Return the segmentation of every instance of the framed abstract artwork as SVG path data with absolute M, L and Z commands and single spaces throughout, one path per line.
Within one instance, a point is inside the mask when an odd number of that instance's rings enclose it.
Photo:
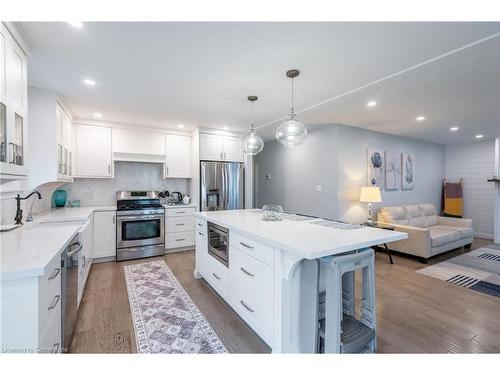
M 414 172 L 415 158 L 414 154 L 404 153 L 402 155 L 402 163 L 401 184 L 402 190 L 410 190 L 414 188 Z
M 382 188 L 384 183 L 384 165 L 385 167 L 384 158 L 384 150 L 376 149 L 368 149 L 368 186 L 376 186 Z
M 385 154 L 385 190 L 399 190 L 401 186 L 401 153 L 392 152 L 386 151 Z

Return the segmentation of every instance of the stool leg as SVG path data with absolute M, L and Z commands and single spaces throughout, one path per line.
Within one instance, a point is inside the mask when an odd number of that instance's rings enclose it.
M 344 274 L 342 277 L 342 301 L 343 311 L 346 315 L 353 316 L 355 315 L 355 271 L 344 272 Z
M 327 268 L 327 275 L 326 280 L 327 284 L 325 310 L 325 336 L 324 341 L 325 353 L 340 353 L 341 349 L 341 332 L 342 294 L 341 275 L 339 269 L 334 265 L 330 264 Z
M 393 264 L 394 264 L 393 261 L 391 252 L 386 243 L 384 243 L 384 246 L 389 257 L 390 263 Z

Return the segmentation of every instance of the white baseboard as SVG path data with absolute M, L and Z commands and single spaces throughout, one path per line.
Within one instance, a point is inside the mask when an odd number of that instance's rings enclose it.
M 487 233 L 475 232 L 474 235 L 474 237 L 478 238 L 487 239 L 493 240 L 494 238 L 493 234 L 491 233 Z

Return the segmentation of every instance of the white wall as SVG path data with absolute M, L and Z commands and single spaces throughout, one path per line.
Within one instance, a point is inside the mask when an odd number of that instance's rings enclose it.
M 360 187 L 367 186 L 367 148 L 378 148 L 389 151 L 415 153 L 415 189 L 406 191 L 382 191 L 382 205 L 394 205 L 408 203 L 433 203 L 439 211 L 440 205 L 442 180 L 444 175 L 445 146 L 370 131 L 342 125 L 327 125 L 317 130 L 311 131 L 305 143 L 298 147 L 288 149 L 274 141 L 266 143 L 263 151 L 256 157 L 256 181 L 258 206 L 268 203 L 281 204 L 286 210 L 323 217 L 359 222 L 364 221 L 367 215 L 366 204 L 359 204 Z M 271 174 L 271 180 L 265 180 L 266 174 Z M 322 191 L 316 191 L 316 185 L 321 185 Z
M 494 216 L 495 184 L 487 182 L 487 179 L 492 177 L 495 173 L 495 147 L 494 140 L 486 140 L 446 146 L 446 178 L 450 181 L 457 181 L 463 177 L 464 217 L 472 219 L 476 237 L 493 238 L 494 226 Z

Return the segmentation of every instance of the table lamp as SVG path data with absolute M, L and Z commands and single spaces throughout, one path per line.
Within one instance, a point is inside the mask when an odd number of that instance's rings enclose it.
M 374 225 L 374 222 L 372 216 L 372 203 L 382 202 L 381 201 L 380 187 L 362 187 L 361 189 L 360 198 L 360 202 L 364 203 L 368 203 L 368 225 Z

